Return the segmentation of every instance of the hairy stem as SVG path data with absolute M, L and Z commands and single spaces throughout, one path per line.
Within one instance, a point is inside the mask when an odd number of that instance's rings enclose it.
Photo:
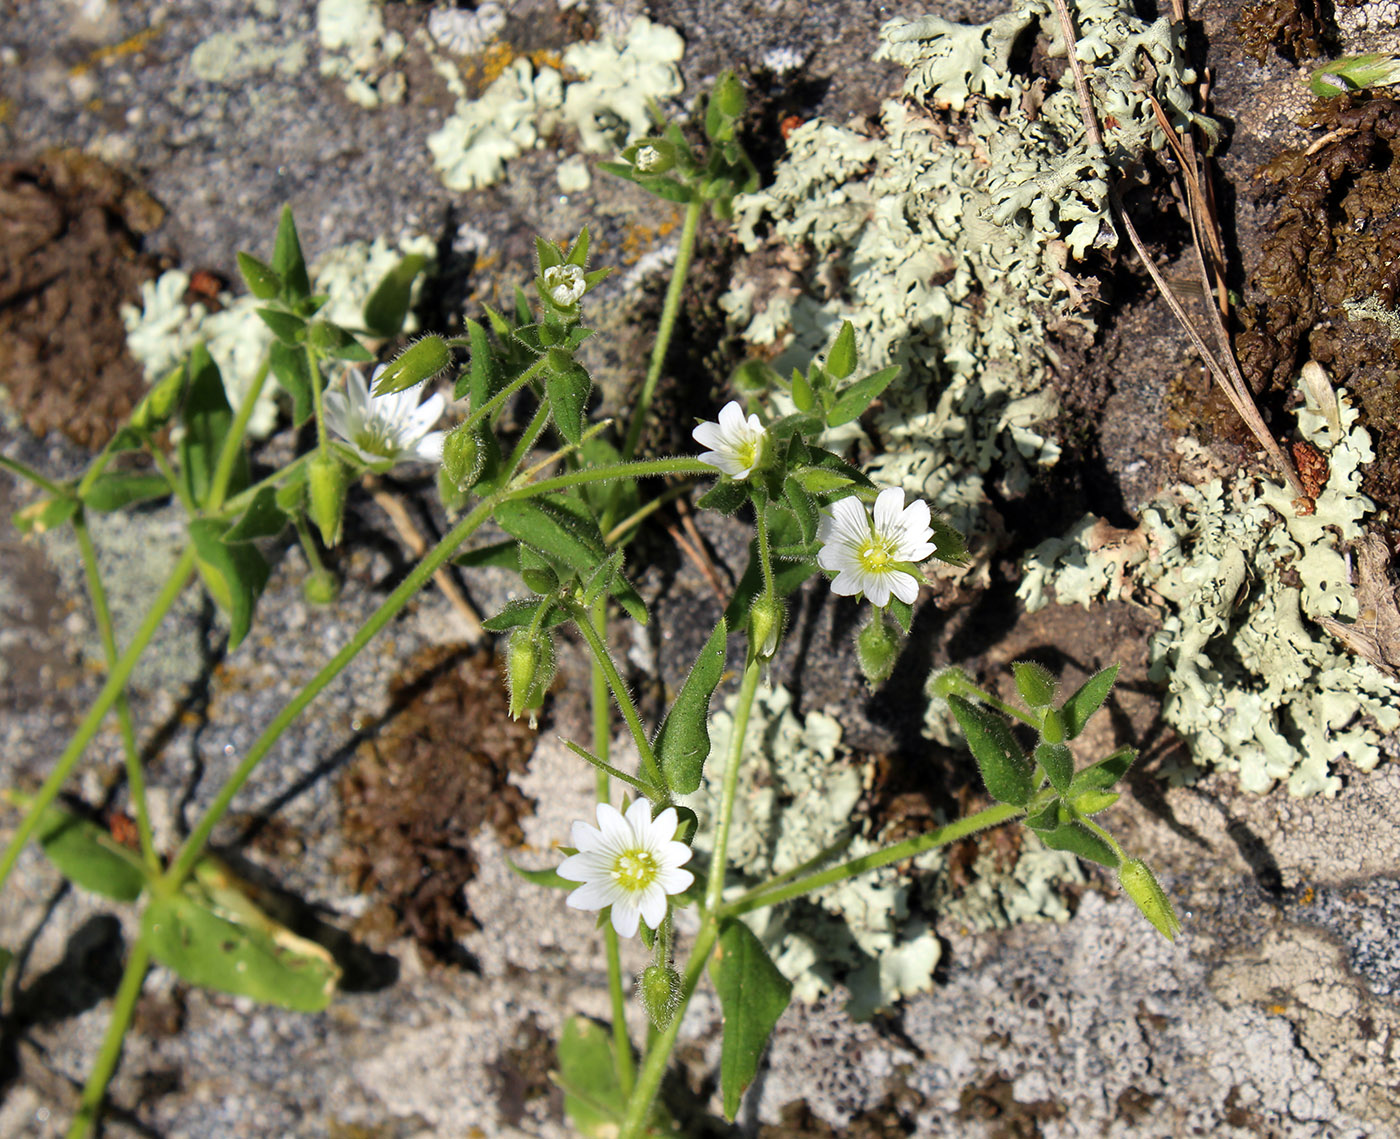
M 732 821 L 734 804 L 747 727 L 760 676 L 760 663 L 755 659 L 751 659 L 744 672 L 731 731 L 718 820 L 703 906 L 706 915 L 714 915 L 719 908 L 723 892 L 727 863 L 727 849 Z

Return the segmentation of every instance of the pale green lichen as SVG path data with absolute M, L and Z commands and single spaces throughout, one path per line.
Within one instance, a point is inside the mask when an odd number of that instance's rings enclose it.
M 1140 160 L 1158 131 L 1146 95 L 1150 89 L 1179 124 L 1189 120 L 1189 72 L 1171 23 L 1138 20 L 1130 3 L 1104 0 L 1077 5 L 1081 57 L 1094 62 L 1091 84 L 1102 113 L 1114 116 L 1104 157 L 1088 148 L 1069 74 L 1053 88 L 1011 65 L 1013 44 L 1034 31 L 1054 50 L 1061 41 L 1054 6 L 1046 0 L 1022 0 L 1015 9 L 981 26 L 965 27 L 934 17 L 886 24 L 880 54 L 910 68 L 902 99 L 886 102 L 874 135 L 814 119 L 793 132 L 772 187 L 735 200 L 740 240 L 754 250 L 761 224 L 782 241 L 802 244 L 836 270 L 824 276 L 838 285 L 756 305 L 752 293 L 734 292 L 723 302 L 756 345 L 788 337 L 774 364 L 782 375 L 823 349 L 830 330 L 848 317 L 855 325 L 863 357 L 876 367 L 895 362 L 905 367 L 876 418 L 882 451 L 869 465 L 871 476 L 930 498 L 964 529 L 979 529 L 989 476 L 1010 494 L 1025 490 L 1037 470 L 1055 463 L 1060 448 L 1039 428 L 1057 409 L 1043 385 L 1052 308 L 1062 329 L 1088 318 L 1064 315 L 1079 299 L 1070 261 L 1116 242 L 1107 209 L 1108 170 Z M 1151 81 L 1142 66 L 1143 52 L 1157 68 Z
M 936 911 L 975 929 L 1003 927 L 1013 921 L 1038 919 L 1063 920 L 1069 912 L 1054 883 L 1083 881 L 1071 855 L 1044 850 L 1029 842 L 1022 857 L 1007 871 L 983 859 L 976 865 L 982 876 L 965 891 L 954 893 L 946 878 L 947 856 L 937 849 L 914 858 L 912 871 L 889 866 L 824 889 L 804 900 L 745 918 L 767 945 L 800 999 L 811 1000 L 840 984 L 849 989 L 852 1014 L 863 1018 L 905 996 L 930 989 L 941 946 L 929 922 Z M 858 765 L 841 743 L 842 728 L 835 718 L 817 710 L 799 717 L 785 688 L 761 689 L 748 725 L 729 846 L 730 864 L 750 885 L 803 864 L 848 835 L 856 809 L 873 773 L 868 764 Z M 717 809 L 734 710 L 734 697 L 711 718 L 712 754 L 705 785 L 690 801 L 701 820 L 699 834 L 708 835 Z M 879 845 L 858 834 L 839 855 L 842 860 L 875 851 Z
M 381 3 L 376 0 L 318 0 L 316 11 L 316 29 L 322 52 L 319 67 L 321 75 L 340 79 L 344 83 L 346 98 L 368 109 L 401 102 L 406 92 L 406 77 L 392 67 L 405 50 L 405 41 L 399 33 L 385 30 Z
M 577 130 L 584 151 L 607 154 L 651 129 L 649 103 L 678 95 L 684 87 L 676 65 L 685 50 L 681 37 L 673 30 L 638 16 L 620 43 L 607 37 L 569 47 L 563 55 L 563 66 L 579 78 L 565 85 L 563 73 L 549 66 L 535 66 L 526 58 L 517 59 L 473 101 L 460 94 L 452 115 L 427 139 L 434 163 L 446 187 L 456 190 L 478 189 L 496 182 L 505 174 L 505 163 L 545 140 L 562 121 Z M 457 73 L 450 61 L 434 59 L 434 67 L 449 77 Z M 459 77 L 454 90 L 462 91 Z
M 218 32 L 198 44 L 190 55 L 190 70 L 202 81 L 220 84 L 240 83 L 254 76 L 277 72 L 285 76 L 292 76 L 304 70 L 307 57 L 306 45 L 298 41 L 279 42 L 271 25 L 245 18 L 228 31 Z
M 272 333 L 256 312 L 265 304 L 248 294 L 223 293 L 217 313 L 200 303 L 185 304 L 189 275 L 172 269 L 142 286 L 142 304 L 120 307 L 130 353 L 142 364 L 148 382 L 160 378 L 184 358 L 195 344 L 203 341 L 219 368 L 230 404 L 236 407 L 251 386 L 272 341 Z M 424 235 L 410 235 L 394 247 L 380 237 L 371 243 L 353 242 L 326 252 L 310 268 L 313 292 L 329 297 L 318 315 L 354 330 L 361 326 L 363 306 L 384 275 L 410 253 L 422 254 L 429 264 L 414 282 L 410 300 L 414 300 L 435 253 L 435 242 Z M 275 385 L 267 384 L 254 408 L 248 431 L 255 437 L 266 437 L 277 423 Z M 417 327 L 411 311 L 403 329 L 410 332 Z
M 1150 678 L 1167 686 L 1162 716 L 1185 740 L 1197 765 L 1236 773 L 1246 790 L 1263 791 L 1283 779 L 1292 795 L 1335 794 L 1342 782 L 1330 769 L 1344 758 L 1364 772 L 1380 761 L 1382 736 L 1400 727 L 1400 684 L 1345 650 L 1313 624 L 1320 618 L 1357 619 L 1357 602 L 1350 580 L 1348 546 L 1362 536 L 1362 519 L 1374 506 L 1360 491 L 1361 466 L 1372 458 L 1369 436 L 1357 423 L 1358 412 L 1343 396 L 1336 429 L 1310 393 L 1298 416 L 1300 432 L 1328 455 L 1329 477 L 1312 514 L 1298 513 L 1287 487 L 1242 473 L 1229 483 L 1216 479 L 1200 487 L 1180 486 L 1145 508 L 1137 531 L 1113 531 L 1094 518 L 1085 519 L 1068 536 L 1040 544 L 1026 559 L 1019 595 L 1035 610 L 1052 594 L 1058 602 L 1088 604 L 1096 598 L 1137 601 L 1158 613 L 1163 627 L 1149 641 Z

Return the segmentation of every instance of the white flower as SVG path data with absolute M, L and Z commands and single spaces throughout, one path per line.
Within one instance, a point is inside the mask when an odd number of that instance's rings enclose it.
M 637 169 L 643 172 L 648 172 L 656 168 L 662 162 L 662 156 L 654 146 L 646 145 L 639 148 L 634 157 L 634 164 Z
M 555 303 L 563 307 L 575 304 L 580 300 L 586 290 L 585 274 L 579 266 L 571 264 L 559 264 L 551 267 L 544 272 L 543 277 L 548 293 Z
M 896 563 L 920 562 L 935 553 L 928 504 L 918 499 L 905 508 L 903 490 L 889 487 L 876 496 L 872 520 L 862 502 L 854 495 L 837 501 L 823 514 L 818 536 L 822 546 L 817 559 L 821 568 L 838 572 L 830 588 L 836 595 L 853 596 L 863 593 L 876 606 L 884 607 L 892 594 L 903 602 L 912 604 L 917 596 L 919 583 L 913 575 L 898 568 Z
M 735 480 L 743 480 L 751 475 L 761 460 L 766 432 L 756 414 L 750 414 L 746 421 L 738 401 L 730 401 L 721 409 L 717 422 L 705 421 L 696 426 L 692 433 L 694 439 L 703 446 L 710 448 L 699 456 L 701 461 L 715 467 Z
M 419 405 L 413 389 L 371 397 L 369 388 L 358 370 L 348 371 L 345 392 L 329 391 L 324 398 L 326 423 L 362 459 L 378 472 L 386 471 L 398 462 L 417 460 L 437 462 L 441 457 L 444 432 L 430 430 L 444 412 L 445 400 L 437 393 Z M 381 364 L 371 377 L 370 386 L 384 369 Z
M 624 815 L 607 803 L 597 804 L 598 829 L 584 822 L 573 823 L 572 842 L 579 852 L 565 859 L 557 871 L 562 878 L 584 883 L 565 900 L 570 907 L 594 911 L 610 905 L 612 923 L 619 936 L 630 937 L 637 932 L 639 915 L 655 930 L 668 912 L 667 895 L 682 893 L 692 884 L 693 874 L 680 868 L 693 855 L 690 846 L 673 840 L 679 817 L 674 807 L 665 808 L 653 821 L 650 802 L 643 798 L 636 800 Z

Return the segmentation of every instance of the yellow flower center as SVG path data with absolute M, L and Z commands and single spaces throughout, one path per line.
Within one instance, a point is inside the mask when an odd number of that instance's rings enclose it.
M 658 865 L 654 856 L 646 850 L 632 850 L 619 855 L 612 870 L 612 877 L 627 890 L 634 891 L 643 889 L 650 885 L 657 875 Z
M 751 468 L 756 465 L 759 446 L 756 440 L 749 439 L 742 442 L 735 448 L 736 457 L 741 465 L 746 468 Z
M 893 552 L 889 543 L 872 535 L 861 547 L 857 553 L 857 557 L 863 569 L 868 572 L 877 574 L 887 572 L 890 568 L 889 564 L 893 560 Z

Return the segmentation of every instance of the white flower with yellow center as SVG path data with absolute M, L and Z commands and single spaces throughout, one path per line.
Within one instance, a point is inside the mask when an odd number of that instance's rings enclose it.
M 543 277 L 546 288 L 552 300 L 561 307 L 566 307 L 576 304 L 586 292 L 587 285 L 583 269 L 573 264 L 559 264 L 544 270 Z
M 326 425 L 346 442 L 349 449 L 377 472 L 385 472 L 399 462 L 417 460 L 435 462 L 441 459 L 444 432 L 430 430 L 443 414 L 445 402 L 441 394 L 435 394 L 419 405 L 414 389 L 374 397 L 359 370 L 348 371 L 345 392 L 328 391 L 323 399 Z M 381 366 L 375 370 L 370 384 L 385 367 Z
M 598 829 L 582 821 L 573 823 L 572 840 L 578 852 L 566 858 L 557 871 L 562 878 L 583 883 L 565 900 L 570 907 L 595 911 L 611 905 L 611 921 L 618 935 L 629 938 L 637 932 L 639 916 L 654 930 L 665 917 L 668 907 L 667 896 L 683 892 L 692 884 L 693 874 L 680 868 L 693 855 L 690 847 L 674 839 L 679 817 L 673 806 L 665 809 L 652 819 L 650 802 L 643 798 L 632 803 L 625 816 L 606 802 L 597 804 Z
M 832 593 L 844 596 L 864 595 L 878 608 L 888 604 L 891 594 L 910 605 L 917 597 L 919 583 L 914 575 L 899 567 L 901 563 L 918 563 L 935 553 L 928 503 L 918 499 L 904 507 L 904 492 L 898 488 L 886 488 L 875 499 L 872 518 L 859 498 L 852 496 L 836 501 L 822 516 L 818 537 L 822 545 L 817 560 L 820 567 L 838 574 L 831 584 Z
M 715 467 L 735 480 L 747 479 L 761 462 L 766 432 L 757 415 L 751 414 L 746 419 L 738 401 L 730 401 L 721 409 L 717 422 L 703 421 L 692 430 L 693 439 L 708 449 L 699 456 L 700 461 Z

